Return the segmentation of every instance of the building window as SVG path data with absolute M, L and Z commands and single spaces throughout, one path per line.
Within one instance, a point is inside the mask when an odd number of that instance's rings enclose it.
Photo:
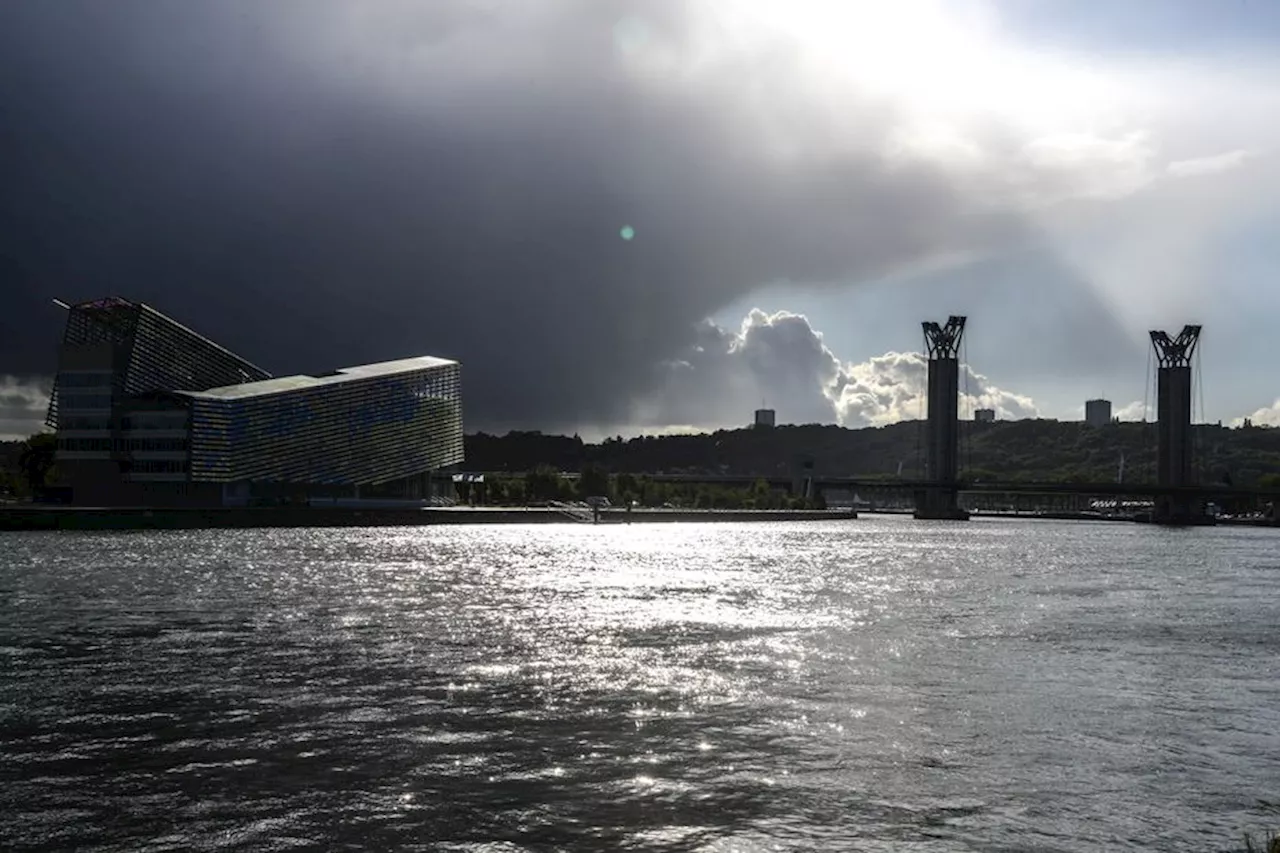
M 58 398 L 59 408 L 64 410 L 83 409 L 95 410 L 100 409 L 109 409 L 111 405 L 111 395 L 109 389 L 102 393 L 83 393 L 65 394 L 59 393 Z
M 159 451 L 184 451 L 188 448 L 186 438 L 128 438 L 119 440 L 118 449 L 123 451 L 136 452 Z
M 109 428 L 109 418 L 105 416 L 77 415 L 71 415 L 60 418 L 58 427 L 62 430 L 105 430 Z
M 108 438 L 60 438 L 57 442 L 57 450 L 69 452 L 109 452 L 112 448 L 112 440 Z
M 57 381 L 59 388 L 111 388 L 113 380 L 112 372 L 87 371 L 85 372 L 66 372 L 59 375 Z
M 184 429 L 186 425 L 186 412 L 181 410 L 165 412 L 134 412 L 123 418 L 123 429 L 137 431 Z
M 128 473 L 137 474 L 164 474 L 187 473 L 187 462 L 183 460 L 133 460 L 122 464 L 122 469 Z

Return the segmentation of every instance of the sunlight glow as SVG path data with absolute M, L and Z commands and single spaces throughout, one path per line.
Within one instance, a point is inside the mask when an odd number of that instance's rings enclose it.
M 945 120 L 1012 120 L 1034 133 L 1063 130 L 1098 121 L 1115 100 L 1114 90 L 1104 77 L 1064 58 L 1013 46 L 1002 34 L 995 7 L 983 0 L 900 0 L 890 3 L 867 0 L 793 0 L 787 4 L 766 0 L 726 0 L 719 12 L 741 39 L 781 37 L 792 43 L 811 72 L 833 87 L 854 88 L 906 107 L 911 121 L 927 122 L 935 134 Z

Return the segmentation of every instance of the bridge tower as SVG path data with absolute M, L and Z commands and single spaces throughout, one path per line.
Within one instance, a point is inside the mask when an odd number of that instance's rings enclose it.
M 927 321 L 922 324 L 928 361 L 926 446 L 926 469 L 924 479 L 930 484 L 917 492 L 914 517 L 921 519 L 967 520 L 970 514 L 958 506 L 959 352 L 966 321 L 964 316 L 950 316 L 945 326 Z
M 1157 360 L 1157 485 L 1181 490 L 1196 485 L 1192 451 L 1192 374 L 1193 358 L 1202 327 L 1198 325 L 1185 325 L 1176 338 L 1172 338 L 1163 331 L 1151 330 L 1150 336 Z M 1153 521 L 1165 524 L 1185 524 L 1202 522 L 1207 516 L 1201 501 L 1175 491 L 1157 498 L 1153 513 Z

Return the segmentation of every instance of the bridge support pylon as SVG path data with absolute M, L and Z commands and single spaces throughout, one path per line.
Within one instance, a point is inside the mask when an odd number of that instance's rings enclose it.
M 1192 426 L 1192 363 L 1202 327 L 1198 325 L 1186 325 L 1176 338 L 1171 338 L 1163 331 L 1152 330 L 1150 336 L 1157 360 L 1157 482 L 1159 486 L 1172 488 L 1170 492 L 1156 497 L 1152 513 L 1152 522 L 1168 525 L 1211 524 L 1213 520 L 1206 510 L 1204 499 L 1188 496 L 1186 489 L 1196 485 L 1193 455 Z
M 958 504 L 959 364 L 959 351 L 966 321 L 964 316 L 950 316 L 945 326 L 927 321 L 922 323 L 928 360 L 926 447 L 926 466 L 925 479 L 930 484 L 915 493 L 915 519 L 967 520 L 970 514 Z

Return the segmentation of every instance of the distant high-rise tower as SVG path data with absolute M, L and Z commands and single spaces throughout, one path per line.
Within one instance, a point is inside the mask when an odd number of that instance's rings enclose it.
M 986 423 L 993 423 L 996 419 L 996 412 L 992 409 L 975 409 L 973 418 L 975 422 Z
M 1111 423 L 1112 417 L 1112 404 L 1109 400 L 1101 399 L 1086 400 L 1085 409 L 1085 422 L 1092 427 L 1100 427 Z
M 771 428 L 775 426 L 776 420 L 776 413 L 774 409 L 755 409 L 754 416 L 754 426 L 758 428 Z

